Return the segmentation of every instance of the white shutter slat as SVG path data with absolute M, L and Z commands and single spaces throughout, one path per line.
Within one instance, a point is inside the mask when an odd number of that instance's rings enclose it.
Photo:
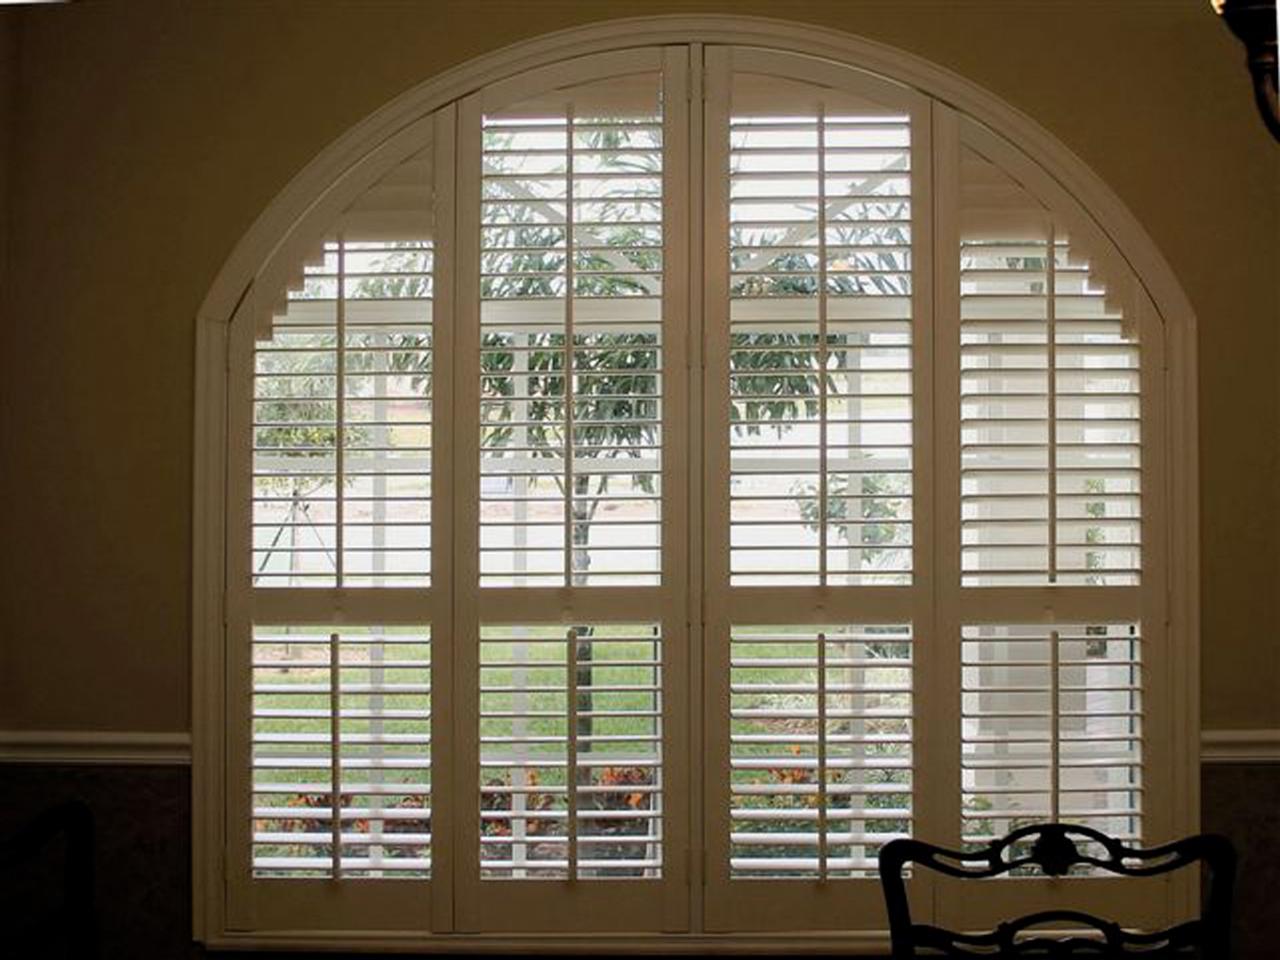
M 962 831 L 965 844 L 979 845 L 1032 821 L 1048 819 L 1084 824 L 1116 837 L 1139 838 L 1142 834 L 1143 718 L 1140 641 L 1136 624 L 973 625 L 962 629 Z
M 910 130 L 906 117 L 828 115 L 825 109 L 809 116 L 754 114 L 742 106 L 730 117 L 728 186 L 730 329 L 730 571 L 733 585 L 909 583 L 911 576 L 911 227 Z
M 481 876 L 488 880 L 654 878 L 662 876 L 662 640 L 657 625 L 598 624 L 589 626 L 482 626 L 480 650 L 480 840 Z
M 911 833 L 912 735 L 911 630 L 907 627 L 827 626 L 733 626 L 730 641 L 730 877 L 779 878 L 865 876 L 874 870 L 875 850 L 890 838 Z
M 252 693 L 252 870 L 256 877 L 429 877 L 431 814 L 430 636 L 425 628 L 365 629 L 348 627 L 326 634 L 315 627 L 289 628 L 273 627 L 255 630 Z

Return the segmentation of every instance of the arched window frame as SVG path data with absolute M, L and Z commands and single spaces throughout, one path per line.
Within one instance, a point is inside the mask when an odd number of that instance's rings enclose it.
M 511 76 L 578 56 L 663 44 L 734 44 L 764 47 L 822 57 L 890 78 L 947 106 L 934 114 L 933 137 L 964 136 L 986 143 L 1009 169 L 1022 169 L 1052 207 L 1082 207 L 1128 261 L 1149 299 L 1153 321 L 1163 323 L 1163 357 L 1144 357 L 1144 376 L 1161 378 L 1161 404 L 1149 404 L 1150 390 L 1144 390 L 1144 430 L 1159 430 L 1165 439 L 1165 503 L 1159 535 L 1166 537 L 1164 587 L 1168 673 L 1154 689 L 1168 701 L 1167 759 L 1171 797 L 1167 830 L 1188 833 L 1197 826 L 1198 632 L 1195 358 L 1195 316 L 1171 269 L 1123 203 L 1069 150 L 1032 121 L 974 85 L 922 60 L 877 44 L 784 23 L 744 18 L 676 17 L 612 22 L 545 37 L 479 59 L 410 91 L 349 132 L 314 161 L 282 192 L 232 253 L 198 313 L 194 538 L 193 691 L 196 934 L 210 944 L 247 941 L 227 924 L 222 896 L 225 843 L 222 814 L 227 705 L 238 693 L 226 687 L 226 561 L 239 544 L 228 538 L 226 476 L 238 466 L 228 458 L 228 374 L 238 363 L 227 331 L 249 313 L 264 289 L 262 264 L 285 263 L 297 255 L 291 248 L 412 151 L 464 95 Z M 690 714 L 692 743 L 705 734 L 704 720 Z M 689 928 L 708 931 L 715 927 L 695 909 Z M 687 682 L 695 688 L 707 680 L 693 660 Z M 704 800 L 696 783 L 690 783 L 689 806 L 699 810 Z M 699 102 L 702 77 L 690 76 L 691 100 Z M 699 882 L 698 848 L 695 837 L 690 878 Z M 1184 886 L 1170 899 L 1188 905 L 1193 891 Z M 432 906 L 440 918 L 454 910 L 446 898 Z M 691 304 L 702 294 L 694 280 L 689 291 Z M 689 525 L 701 529 L 695 501 Z M 696 407 L 699 382 L 695 373 L 691 396 Z M 690 645 L 698 640 L 698 625 L 691 624 Z

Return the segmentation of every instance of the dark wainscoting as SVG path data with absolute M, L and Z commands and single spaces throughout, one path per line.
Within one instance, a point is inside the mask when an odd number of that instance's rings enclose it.
M 190 776 L 187 768 L 170 766 L 95 766 L 0 763 L 0 825 L 14 824 L 61 800 L 77 798 L 88 804 L 95 814 L 98 836 L 96 887 L 103 960 L 187 960 L 206 955 L 190 944 Z M 1280 888 L 1280 764 L 1229 764 L 1206 765 L 1202 775 L 1203 829 L 1232 837 L 1241 855 L 1236 914 L 1236 960 L 1272 960 L 1280 954 L 1280 914 L 1274 897 Z M 58 877 L 36 869 L 16 875 L 0 872 L 0 907 L 11 910 L 57 891 Z M 226 956 L 247 960 L 253 955 L 240 953 Z
M 191 855 L 190 770 L 180 766 L 131 766 L 0 764 L 0 831 L 4 833 L 52 805 L 71 799 L 83 800 L 94 814 L 96 837 L 96 899 L 102 960 L 184 960 L 191 956 Z M 36 868 L 15 873 L 0 869 L 0 911 L 39 901 L 58 903 L 61 879 L 56 871 Z
M 1202 769 L 1201 816 L 1203 831 L 1225 834 L 1234 842 L 1239 859 L 1233 926 L 1233 946 L 1236 960 L 1273 960 L 1280 955 L 1280 910 L 1277 895 L 1280 890 L 1280 764 L 1223 763 L 1207 765 Z

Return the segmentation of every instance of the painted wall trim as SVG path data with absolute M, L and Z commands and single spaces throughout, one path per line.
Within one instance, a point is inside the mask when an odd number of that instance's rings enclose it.
M 1224 729 L 1203 731 L 1201 741 L 1201 764 L 1252 763 L 1280 763 L 1280 729 Z
M 0 731 L 0 763 L 134 765 L 189 765 L 192 759 L 191 734 L 184 732 L 97 731 Z M 1211 729 L 1200 732 L 1200 758 L 1202 764 L 1248 763 L 1280 763 L 1280 729 Z
M 0 763 L 79 764 L 114 765 L 170 765 L 185 766 L 191 763 L 191 735 L 186 732 L 91 731 L 0 731 Z
M 533 935 L 517 936 L 462 934 L 434 934 L 427 938 L 416 934 L 376 933 L 365 935 L 324 934 L 308 936 L 294 933 L 241 935 L 230 934 L 206 940 L 205 946 L 210 949 L 236 951 L 249 949 L 374 951 L 396 953 L 459 955 L 507 955 L 522 954 L 579 956 L 620 955 L 719 955 L 723 954 L 825 956 L 833 955 L 886 957 L 891 944 L 887 930 L 856 933 L 718 934 Z

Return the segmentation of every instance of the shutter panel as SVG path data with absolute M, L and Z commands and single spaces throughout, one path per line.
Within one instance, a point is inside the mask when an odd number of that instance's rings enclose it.
M 963 633 L 963 813 L 965 843 L 981 846 L 1027 823 L 1049 820 L 1084 824 L 1126 841 L 1140 841 L 1142 806 L 1142 722 L 1140 641 L 1136 624 L 1037 625 L 988 625 L 965 627 Z
M 1147 687 L 1168 668 L 1161 558 L 1143 553 L 1155 530 L 1151 515 L 1159 500 L 1157 429 L 1141 420 L 1151 408 L 1142 371 L 1158 353 L 1159 326 L 1148 322 L 1136 280 L 1105 237 L 1058 187 L 1016 150 L 974 122 L 951 117 L 950 153 L 941 157 L 955 188 L 954 233 L 938 236 L 959 255 L 954 280 L 939 315 L 954 324 L 939 340 L 939 361 L 949 373 L 938 387 L 958 400 L 958 410 L 943 416 L 939 466 L 942 490 L 959 489 L 959 502 L 947 504 L 955 541 L 944 545 L 939 634 L 957 639 L 958 719 L 947 744 L 962 805 L 946 834 L 951 842 L 975 848 L 1028 823 L 1051 820 L 1087 825 L 1129 842 L 1149 845 L 1169 839 L 1170 765 L 1157 759 L 1169 734 L 1169 705 Z M 944 881 L 937 885 L 939 923 L 975 925 L 1005 915 L 1055 907 L 1159 917 L 1167 901 L 1159 886 L 1080 872 L 1067 882 L 1024 877 L 996 904 L 966 907 L 963 891 Z
M 961 469 L 964 584 L 970 587 L 1033 584 L 1136 585 L 1140 574 L 1140 504 L 1139 353 L 1132 322 L 1091 271 L 1092 252 L 1013 179 L 971 149 L 961 153 Z
M 735 878 L 793 878 L 876 877 L 878 848 L 887 840 L 912 833 L 912 651 L 910 627 L 819 626 L 815 627 L 735 627 L 731 640 L 731 876 Z
M 687 225 L 680 200 L 687 190 L 687 49 L 638 48 L 569 62 L 488 87 L 465 101 L 460 114 L 461 165 L 459 221 L 464 250 L 459 263 L 460 420 L 459 490 L 479 490 L 478 502 L 458 514 L 459 630 L 467 639 L 460 667 L 466 686 L 458 749 L 470 768 L 459 814 L 458 924 L 462 931 L 647 931 L 684 928 L 689 913 L 683 845 L 689 822 L 682 799 L 687 749 L 678 738 L 686 702 L 687 591 L 683 512 L 687 490 L 686 457 Z
M 660 579 L 663 171 L 663 124 L 654 77 L 640 74 L 582 86 L 485 114 L 483 127 L 481 223 L 481 585 L 488 586 L 655 584 Z
M 228 737 L 228 922 L 240 930 L 430 931 L 434 865 L 449 839 L 438 836 L 433 779 L 442 767 L 433 745 L 433 706 L 448 708 L 451 693 L 433 696 L 433 683 L 450 672 L 449 577 L 431 563 L 450 532 L 435 522 L 436 452 L 449 449 L 448 419 L 437 430 L 437 393 L 448 399 L 450 377 L 435 370 L 436 310 L 448 286 L 436 216 L 452 220 L 434 180 L 452 177 L 452 111 L 445 110 L 386 148 L 385 171 L 338 211 L 304 221 L 261 275 L 249 308 L 260 312 L 281 291 L 277 306 L 232 330 L 247 375 L 232 396 L 232 426 L 244 430 L 246 462 L 239 477 L 241 546 L 229 559 L 228 672 L 240 716 Z
M 922 515 L 917 469 L 923 433 L 917 431 L 918 377 L 927 380 L 928 266 L 929 180 L 927 104 L 907 91 L 819 61 L 759 49 L 720 47 L 707 50 L 706 272 L 707 494 L 707 926 L 716 931 L 845 929 L 878 923 L 882 897 L 875 871 L 876 852 L 887 839 L 915 831 L 915 648 L 920 614 L 928 631 L 927 567 L 913 549 Z

